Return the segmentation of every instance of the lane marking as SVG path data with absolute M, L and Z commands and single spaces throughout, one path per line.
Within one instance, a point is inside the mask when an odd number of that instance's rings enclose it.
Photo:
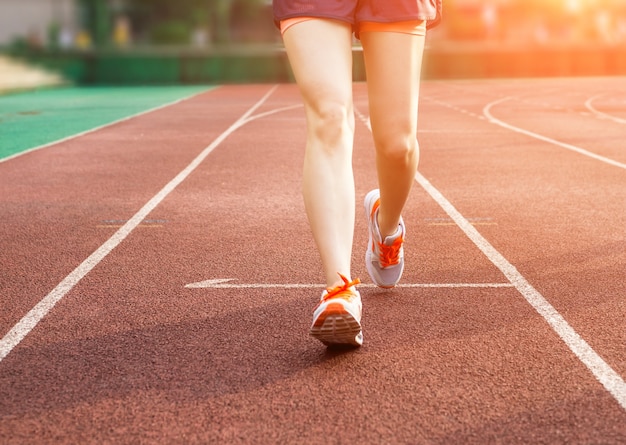
M 184 288 L 195 289 L 205 288 L 220 289 L 307 289 L 311 288 L 324 289 L 325 284 L 283 283 L 231 283 L 237 279 L 229 278 L 223 279 L 211 279 L 185 285 Z M 510 288 L 515 287 L 510 283 L 405 283 L 397 285 L 397 288 Z M 361 283 L 358 288 L 377 288 L 376 284 L 368 283 Z
M 626 164 L 622 163 L 586 150 L 579 147 L 556 140 L 509 124 L 498 119 L 493 116 L 490 111 L 492 107 L 496 105 L 512 99 L 513 97 L 509 96 L 494 101 L 486 105 L 483 109 L 483 113 L 490 122 L 515 132 L 529 136 L 534 138 L 584 155 L 608 164 L 624 169 L 626 169 Z
M 143 223 L 136 226 L 139 228 L 162 228 L 163 226 L 164 225 L 156 224 L 143 224 Z M 97 225 L 94 227 L 99 228 L 119 228 L 124 226 L 122 225 L 116 224 L 106 225 L 100 224 L 102 225 Z
M 66 294 L 70 291 L 139 225 L 143 222 L 150 213 L 181 183 L 203 162 L 205 158 L 229 136 L 247 122 L 249 118 L 269 97 L 277 89 L 275 84 L 265 95 L 207 147 L 184 169 L 150 200 L 130 219 L 103 244 L 68 275 L 45 297 L 36 305 L 0 340 L 0 362 L 23 340 Z
M 97 131 L 129 120 L 182 102 L 207 92 L 216 90 L 220 86 L 215 86 L 200 92 L 193 93 L 188 96 L 163 104 L 157 106 L 108 123 L 53 141 L 34 147 L 30 148 L 0 159 L 0 163 L 2 163 L 29 153 L 53 146 Z
M 626 383 L 620 375 L 611 368 L 567 322 L 558 312 L 521 274 L 505 257 L 501 254 L 454 208 L 452 204 L 418 172 L 416 176 L 416 180 L 458 225 L 468 237 L 483 253 L 508 279 L 532 307 L 543 317 L 569 348 L 592 373 L 596 378 L 617 401 L 622 408 L 626 411 Z
M 270 110 L 253 116 L 245 120 L 241 125 L 244 125 L 255 120 L 259 119 L 275 114 L 286 111 L 295 110 L 293 109 L 303 108 L 303 104 L 297 104 L 295 105 L 287 106 Z
M 424 99 L 439 105 L 453 110 L 473 117 L 481 120 L 485 120 L 485 117 L 471 111 L 459 107 L 444 101 L 431 97 L 425 96 Z M 418 133 L 423 132 L 428 132 L 428 130 L 422 131 L 418 129 Z M 465 130 L 463 133 L 467 133 Z M 443 131 L 438 131 L 441 132 Z
M 125 219 L 113 219 L 111 220 L 104 220 L 95 226 L 97 228 L 117 228 L 124 227 L 122 226 L 129 221 Z M 137 227 L 140 228 L 161 228 L 169 221 L 161 219 L 146 219 L 140 223 Z
M 495 226 L 499 224 L 494 221 L 492 217 L 468 217 L 466 218 L 473 226 Z M 425 218 L 424 221 L 425 224 L 431 226 L 457 226 L 457 224 L 453 221 L 448 218 Z
M 456 226 L 457 224 L 453 222 L 441 222 L 439 223 L 427 223 L 427 225 L 432 226 Z M 493 223 L 485 222 L 484 222 L 472 222 L 471 224 L 475 226 L 495 226 L 499 224 L 494 222 Z
M 619 118 L 615 116 L 602 112 L 596 109 L 592 104 L 594 100 L 607 94 L 598 94 L 588 99 L 585 103 L 585 107 L 589 110 L 594 114 L 600 117 L 608 119 L 621 124 L 626 124 L 626 119 Z
M 417 172 L 414 178 L 420 185 L 438 204 L 488 259 L 502 272 L 509 281 L 561 339 L 576 356 L 589 370 L 599 382 L 615 399 L 622 409 L 626 411 L 626 381 L 607 363 L 591 347 L 569 324 L 560 314 L 523 276 L 512 264 L 489 243 L 478 231 L 421 173 Z M 367 119 L 357 110 L 358 117 L 367 125 Z

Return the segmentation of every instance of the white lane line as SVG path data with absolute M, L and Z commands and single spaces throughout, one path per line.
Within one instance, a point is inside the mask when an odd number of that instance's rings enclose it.
M 205 158 L 229 136 L 243 125 L 255 110 L 263 104 L 275 90 L 278 86 L 273 86 L 264 96 L 207 147 L 184 169 L 174 178 L 103 244 L 66 277 L 45 297 L 36 305 L 0 340 L 0 362 L 24 339 L 49 312 L 79 281 L 93 269 L 140 224 L 148 215 L 156 207 L 203 162 Z
M 600 117 L 608 119 L 621 124 L 626 124 L 626 119 L 622 119 L 617 117 L 600 111 L 595 108 L 592 104 L 593 101 L 600 97 L 606 94 L 598 94 L 588 99 L 585 103 L 585 107 L 589 110 L 594 114 Z
M 307 289 L 311 288 L 322 289 L 326 286 L 320 283 L 318 284 L 292 283 L 231 283 L 237 279 L 228 278 L 224 279 L 211 279 L 185 285 L 185 288 L 194 289 L 206 288 L 219 289 Z M 397 286 L 399 288 L 508 288 L 515 287 L 510 283 L 404 283 Z M 369 283 L 361 283 L 358 287 L 371 288 L 376 288 L 376 285 Z
M 418 172 L 415 179 L 457 224 L 466 235 L 484 254 L 508 279 L 533 308 L 545 319 L 552 328 L 579 359 L 592 373 L 596 378 L 617 401 L 622 408 L 626 411 L 626 383 L 621 376 L 610 367 L 580 336 L 557 311 L 521 274 L 515 267 L 486 240 L 468 220 L 463 217 L 441 193 L 436 189 Z
M 626 382 L 616 371 L 611 368 L 567 322 L 549 302 L 530 284 L 512 264 L 489 243 L 467 219 L 425 178 L 418 171 L 415 176 L 416 180 L 480 250 L 507 278 L 510 282 L 526 300 L 546 321 L 554 331 L 603 386 L 615 399 L 622 409 L 626 410 Z M 367 119 L 364 115 L 357 111 L 359 117 L 371 131 Z
M 0 163 L 2 163 L 29 153 L 56 145 L 97 131 L 122 122 L 168 107 L 182 102 L 209 91 L 213 91 L 220 86 L 216 86 L 190 95 L 165 104 L 160 105 L 126 117 L 77 133 L 45 144 L 28 149 L 0 159 Z
M 492 107 L 513 98 L 509 96 L 494 101 L 486 105 L 483 110 L 483 113 L 490 122 L 512 131 L 526 135 L 542 141 L 547 142 L 584 155 L 589 157 L 626 170 L 626 164 L 605 157 L 573 145 L 565 143 L 559 141 L 506 123 L 494 117 L 490 111 Z
M 294 109 L 303 108 L 302 104 L 287 106 L 270 110 L 253 116 L 245 120 L 242 124 L 243 125 L 255 120 L 263 118 L 268 116 L 286 111 L 289 111 Z

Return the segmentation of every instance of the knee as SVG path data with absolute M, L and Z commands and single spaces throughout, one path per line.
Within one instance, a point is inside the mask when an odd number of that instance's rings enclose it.
M 311 115 L 309 121 L 309 129 L 313 136 L 327 147 L 333 147 L 341 144 L 347 137 L 351 137 L 354 131 L 354 116 L 350 105 L 345 104 L 338 101 L 327 101 L 320 104 L 310 111 Z
M 419 149 L 418 142 L 414 134 L 391 133 L 384 137 L 376 138 L 375 142 L 377 155 L 391 161 L 402 163 L 410 163 L 414 157 L 419 154 Z

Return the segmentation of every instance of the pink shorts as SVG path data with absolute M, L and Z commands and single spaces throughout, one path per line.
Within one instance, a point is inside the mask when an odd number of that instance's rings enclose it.
M 286 20 L 297 19 L 325 18 L 343 21 L 351 24 L 357 38 L 361 31 L 376 30 L 398 32 L 421 33 L 421 22 L 426 22 L 426 27 L 431 28 L 441 19 L 441 0 L 273 0 L 273 11 L 275 24 L 284 31 L 295 23 Z M 391 29 L 386 27 L 380 28 L 369 23 L 394 25 Z M 419 31 L 413 31 L 416 26 Z
M 357 23 L 359 25 L 354 25 L 355 29 L 354 31 L 357 36 L 365 32 L 392 32 L 401 33 L 419 36 L 425 36 L 426 30 L 426 21 L 422 20 L 412 20 L 408 21 L 403 21 L 386 23 L 366 21 Z M 280 30 L 282 34 L 293 25 L 309 20 L 316 19 L 316 17 L 296 17 L 280 21 Z

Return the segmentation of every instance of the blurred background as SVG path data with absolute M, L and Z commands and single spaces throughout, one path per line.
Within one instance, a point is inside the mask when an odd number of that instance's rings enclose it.
M 43 67 L 73 82 L 88 84 L 133 84 L 292 81 L 291 74 L 271 13 L 271 0 L 0 0 L 0 50 L 3 57 Z M 596 75 L 626 75 L 626 0 L 444 0 L 443 22 L 428 34 L 424 73 L 425 78 L 453 78 Z M 358 41 L 355 40 L 355 78 L 360 81 L 364 76 Z

